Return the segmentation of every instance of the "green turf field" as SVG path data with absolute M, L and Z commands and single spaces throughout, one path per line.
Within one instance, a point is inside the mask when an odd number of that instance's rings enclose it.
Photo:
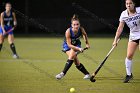
M 61 51 L 61 45 L 64 39 L 60 38 L 16 38 L 16 43 L 17 51 L 21 58 L 19 59 L 13 59 L 11 53 L 11 51 L 6 41 L 4 45 L 2 52 L 0 54 L 0 93 L 69 93 L 69 89 L 73 86 L 76 90 L 77 91 L 74 93 L 139 93 L 140 91 L 139 89 L 140 85 L 140 53 L 137 48 L 137 50 L 134 57 L 133 72 L 134 78 L 131 82 L 126 84 L 122 83 L 122 81 L 125 75 L 125 68 L 124 61 L 126 54 L 127 43 L 127 39 L 122 39 L 117 47 L 110 56 L 103 67 L 99 72 L 96 78 L 97 81 L 94 83 L 92 83 L 88 80 L 83 80 L 84 75 L 76 69 L 74 65 L 71 68 L 67 74 L 63 79 L 59 81 L 55 79 L 55 75 L 59 73 L 63 68 L 66 60 L 67 60 L 67 56 L 63 53 Z M 97 67 L 104 58 L 108 52 L 111 48 L 111 45 L 113 41 L 113 38 L 89 38 L 91 48 L 83 53 L 84 54 L 79 54 L 79 58 L 80 60 L 85 66 L 90 73 L 92 73 Z M 83 46 L 84 48 L 84 43 Z

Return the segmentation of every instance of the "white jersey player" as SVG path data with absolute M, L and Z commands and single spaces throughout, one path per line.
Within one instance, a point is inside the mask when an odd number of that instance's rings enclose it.
M 133 78 L 132 71 L 132 62 L 133 56 L 135 52 L 135 51 L 139 45 L 139 51 L 140 49 L 139 43 L 140 41 L 140 7 L 136 7 L 135 5 L 136 5 L 134 1 L 135 0 L 125 0 L 125 4 L 127 9 L 121 13 L 120 19 L 119 20 L 120 22 L 117 30 L 116 35 L 114 39 L 113 46 L 116 46 L 117 45 L 117 41 L 119 38 L 123 30 L 125 24 L 125 22 L 130 29 L 130 32 L 128 45 L 127 50 L 127 55 L 125 61 L 126 70 L 126 74 L 127 74 L 124 81 L 122 82 L 126 83 L 130 81 L 129 80 Z
M 128 10 L 123 11 L 120 17 L 119 21 L 121 22 L 125 22 L 130 29 L 130 35 L 129 39 L 130 41 L 140 39 L 140 7 L 136 7 L 135 10 L 136 8 L 136 13 L 134 15 L 130 16 L 129 17 Z

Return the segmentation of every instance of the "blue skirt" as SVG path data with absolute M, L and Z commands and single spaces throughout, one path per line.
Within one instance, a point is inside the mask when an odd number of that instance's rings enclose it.
M 12 29 L 12 26 L 4 26 L 4 28 L 6 32 L 11 29 Z M 3 34 L 3 31 L 1 25 L 0 28 L 0 34 Z M 13 31 L 10 32 L 6 34 L 13 34 Z
M 68 45 L 65 41 L 63 44 L 63 50 L 61 51 L 65 52 L 70 50 L 71 48 L 70 49 Z M 81 43 L 76 44 L 78 45 L 73 45 L 80 48 L 81 48 Z

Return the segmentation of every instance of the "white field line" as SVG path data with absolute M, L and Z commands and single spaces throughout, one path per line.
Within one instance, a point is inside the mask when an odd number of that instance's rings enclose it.
M 44 59 L 45 60 L 41 59 L 0 59 L 0 62 L 22 62 L 26 61 L 31 62 L 64 62 L 64 60 L 52 60 L 54 59 L 50 60 Z
M 65 62 L 65 60 L 62 60 L 58 59 L 60 60 L 56 59 L 0 59 L 0 62 L 22 62 L 26 61 L 31 62 Z M 124 61 L 122 58 L 121 60 L 119 59 L 117 60 L 108 60 L 106 61 L 113 62 L 117 62 Z M 140 59 L 135 59 L 132 61 L 136 61 L 139 62 L 140 60 Z M 96 62 L 100 62 L 99 63 L 103 61 L 101 60 L 96 60 Z M 90 59 L 90 61 L 91 61 L 91 60 Z M 93 61 L 94 61 L 94 60 L 93 59 Z

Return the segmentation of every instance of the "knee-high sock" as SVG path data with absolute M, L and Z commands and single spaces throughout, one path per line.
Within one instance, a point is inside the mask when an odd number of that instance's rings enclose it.
M 2 46 L 3 44 L 0 44 L 0 52 L 2 48 Z
M 126 71 L 127 75 L 131 75 L 132 71 L 132 60 L 129 60 L 127 57 L 125 60 Z
M 16 49 L 14 43 L 13 43 L 9 45 L 11 46 L 10 47 L 13 53 L 13 54 L 17 54 L 16 51 Z
M 69 69 L 72 65 L 74 60 L 70 60 L 68 59 L 66 64 L 65 65 L 65 66 L 62 72 L 65 74 L 66 74 Z
M 86 75 L 90 73 L 85 69 L 84 65 L 80 63 L 80 65 L 75 67 L 84 74 Z

